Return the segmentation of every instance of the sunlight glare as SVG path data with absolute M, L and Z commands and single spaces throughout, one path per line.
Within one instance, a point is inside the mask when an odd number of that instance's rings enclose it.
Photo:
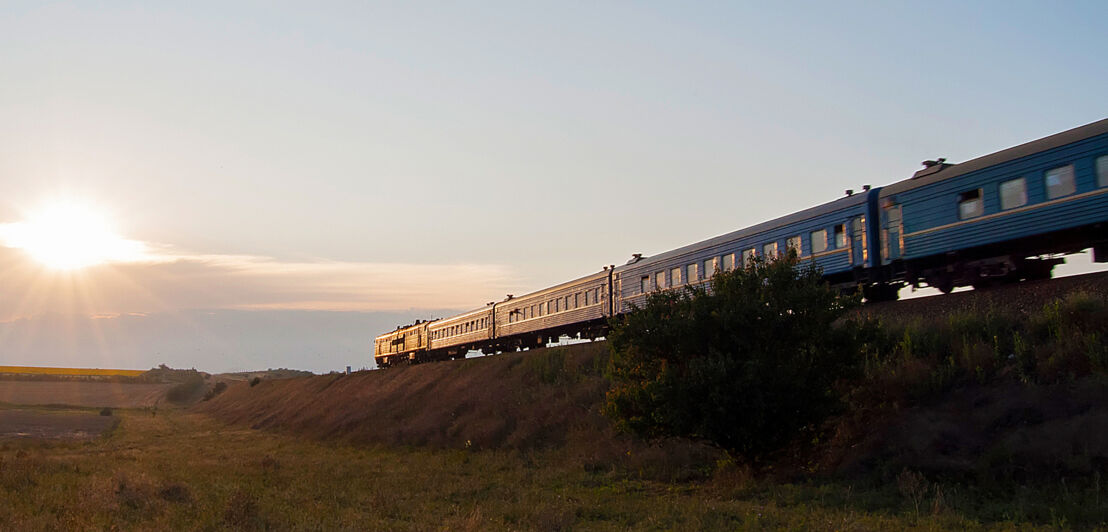
M 108 224 L 105 216 L 87 206 L 74 203 L 59 203 L 50 206 L 31 216 L 25 221 L 0 226 L 0 236 L 8 247 L 18 248 L 23 250 L 34 259 L 48 268 L 60 270 L 73 270 L 112 261 L 129 261 L 138 260 L 143 256 L 144 248 L 140 242 L 127 240 L 117 235 Z

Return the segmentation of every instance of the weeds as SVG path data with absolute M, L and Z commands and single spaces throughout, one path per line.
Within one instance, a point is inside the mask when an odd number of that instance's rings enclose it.
M 1108 375 L 1108 346 L 1103 340 L 1108 331 L 1108 304 L 1102 296 L 1076 293 L 1049 303 L 1030 315 L 991 307 L 878 327 L 878 332 L 867 344 L 863 366 L 865 378 L 855 389 L 855 406 L 862 406 L 857 400 L 872 401 L 884 393 L 884 401 L 902 405 L 919 404 L 941 396 L 963 383 L 991 384 L 1011 376 L 1026 384 L 1048 384 L 1074 381 L 1093 374 Z

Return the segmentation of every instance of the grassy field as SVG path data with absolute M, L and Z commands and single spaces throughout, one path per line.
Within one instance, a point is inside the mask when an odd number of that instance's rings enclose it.
M 146 370 L 105 369 L 95 368 L 67 368 L 45 367 L 11 366 L 0 366 L 0 374 L 25 375 L 58 375 L 81 376 L 117 376 L 136 377 L 142 375 Z
M 875 487 L 813 482 L 795 484 L 757 480 L 722 462 L 683 479 L 666 478 L 665 462 L 674 459 L 671 451 L 641 458 L 633 468 L 584 459 L 570 447 L 544 451 L 477 451 L 470 449 L 381 448 L 322 442 L 242 428 L 231 428 L 202 415 L 164 408 L 155 415 L 145 410 L 115 411 L 121 422 L 111 433 L 92 441 L 0 440 L 0 530 L 70 529 L 161 529 L 600 530 L 860 529 L 864 530 L 1030 528 L 1022 506 L 1030 507 L 1041 494 L 1035 491 L 994 498 L 905 478 L 895 486 Z M 1065 525 L 1065 517 L 1059 516 L 1040 525 Z
M 174 384 L 101 382 L 73 381 L 0 381 L 0 403 L 27 405 L 37 405 L 60 404 L 89 407 L 116 407 L 125 408 L 154 406 L 160 402 L 164 403 L 167 394 Z

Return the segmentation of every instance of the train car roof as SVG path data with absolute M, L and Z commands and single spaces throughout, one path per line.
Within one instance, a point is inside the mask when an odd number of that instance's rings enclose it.
M 595 273 L 587 275 L 565 282 L 549 287 L 527 293 L 522 295 L 516 296 L 509 300 L 507 298 L 499 303 L 504 303 L 531 297 L 545 293 L 555 291 L 582 283 L 593 279 L 606 277 L 608 270 L 602 270 Z
M 634 269 L 640 266 L 650 264 L 686 254 L 701 249 L 716 246 L 734 240 L 759 234 L 763 232 L 785 226 L 817 216 L 864 204 L 869 191 L 863 190 L 849 196 L 845 196 L 830 202 L 811 207 L 797 212 L 701 241 L 690 244 L 656 255 L 645 257 L 637 262 L 617 267 L 617 271 Z
M 956 164 L 946 165 L 936 171 L 929 172 L 925 169 L 918 172 L 911 178 L 884 187 L 879 194 L 883 197 L 913 189 L 956 177 L 978 170 L 1007 162 L 1100 135 L 1108 134 L 1108 118 L 1101 120 L 1016 146 Z
M 467 318 L 473 315 L 490 312 L 491 308 L 491 305 L 485 305 L 485 306 L 460 313 L 428 322 L 430 328 L 434 328 L 450 324 L 450 322 Z

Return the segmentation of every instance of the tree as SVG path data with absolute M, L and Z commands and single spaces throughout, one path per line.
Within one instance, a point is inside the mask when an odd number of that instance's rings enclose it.
M 708 440 L 735 454 L 755 460 L 785 445 L 802 431 L 814 428 L 841 404 L 833 385 L 858 371 L 861 327 L 851 321 L 837 322 L 844 312 L 858 303 L 858 297 L 844 297 L 825 283 L 815 265 L 802 265 L 791 255 L 773 262 L 756 260 L 749 268 L 717 273 L 712 279 L 710 290 L 697 287 L 657 292 L 648 297 L 646 304 L 613 323 L 609 339 L 612 352 L 607 375 L 613 380 L 604 410 L 622 428 L 646 437 L 681 436 Z

